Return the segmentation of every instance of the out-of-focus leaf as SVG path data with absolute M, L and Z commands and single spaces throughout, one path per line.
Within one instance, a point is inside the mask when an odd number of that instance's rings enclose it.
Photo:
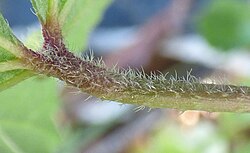
M 55 151 L 54 145 L 56 144 L 56 143 L 53 137 L 47 134 L 47 131 L 46 131 L 42 129 L 41 128 L 29 123 L 16 121 L 1 121 L 0 124 L 0 146 L 2 146 L 1 151 L 1 153 L 13 153 L 11 152 L 18 153 L 51 153 Z
M 132 150 L 133 153 L 150 153 L 154 152 L 161 153 L 197 153 L 214 152 L 218 152 L 225 153 L 227 145 L 217 134 L 213 124 L 205 121 L 201 123 L 199 123 L 195 126 L 191 128 L 184 128 L 176 123 L 169 121 L 171 122 L 166 123 L 160 125 L 159 131 L 155 131 L 151 133 L 149 138 L 146 142 L 141 144 L 143 145 L 138 145 L 137 150 Z M 213 149 L 216 148 L 216 150 Z
M 0 63 L 3 62 L 10 61 L 8 60 L 13 60 L 17 59 L 15 56 L 1 47 L 0 48 Z
M 0 91 L 1 91 L 8 88 L 9 87 L 10 87 L 32 76 L 33 74 L 33 73 L 27 70 L 24 70 L 21 69 L 17 70 L 13 70 L 2 72 L 0 72 Z
M 233 138 L 232 137 L 239 134 L 239 132 L 245 129 L 250 127 L 250 114 L 233 114 L 225 113 L 221 115 L 220 116 L 218 122 L 220 126 L 221 129 L 220 133 L 229 138 Z
M 62 32 L 67 46 L 71 51 L 82 51 L 86 47 L 87 37 L 98 21 L 102 15 L 102 13 L 106 7 L 112 0 L 96 0 L 98 1 L 90 0 L 60 0 L 62 1 L 54 0 L 32 0 L 32 3 L 37 15 L 43 25 L 47 21 L 49 17 L 53 17 L 58 17 L 59 23 L 62 28 Z M 50 15 L 54 13 L 54 15 L 50 16 Z
M 60 138 L 54 122 L 55 115 L 55 111 L 57 108 L 56 84 L 54 80 L 50 79 L 44 79 L 32 78 L 22 82 L 15 86 L 15 88 L 10 88 L 0 93 L 1 104 L 0 111 L 0 127 L 3 131 L 9 137 L 26 153 L 36 153 L 43 152 L 45 153 L 55 151 L 57 147 L 60 142 Z M 0 135 L 0 147 L 5 146 L 6 149 L 6 144 L 2 140 Z M 2 152 L 2 148 L 0 148 L 0 152 Z M 27 147 L 31 144 L 30 148 Z M 11 151 L 6 153 L 12 153 Z
M 233 149 L 229 151 L 234 152 L 241 153 L 245 153 L 249 152 L 250 146 L 249 136 L 250 122 L 250 114 L 244 113 L 246 114 L 238 114 L 224 113 L 220 115 L 217 122 L 219 127 L 218 129 L 219 135 L 223 137 L 225 140 L 229 140 L 231 145 L 234 145 Z
M 233 0 L 221 0 L 219 1 L 214 1 L 211 6 L 207 8 L 201 16 L 198 22 L 198 27 L 199 31 L 208 41 L 212 45 L 220 48 L 226 50 L 238 47 L 245 47 L 250 45 L 250 15 L 249 13 L 250 7 L 249 3 L 241 1 Z
M 32 71 L 24 69 L 22 68 L 26 68 L 17 61 L 11 60 L 13 61 L 4 62 L 0 62 L 0 91 L 4 90 L 24 80 L 33 76 L 34 76 L 34 72 L 33 74 Z
M 0 14 L 0 47 L 0 61 L 7 60 L 8 60 L 8 58 L 20 57 L 22 53 L 22 44 L 13 34 L 9 26 L 6 22 L 2 15 Z M 9 54 L 13 54 L 12 56 Z
M 237 146 L 234 147 L 234 152 L 241 153 L 248 153 L 250 149 L 250 142 L 248 141 L 246 141 L 242 143 Z
M 71 51 L 82 51 L 86 46 L 88 35 L 91 32 L 102 15 L 103 12 L 107 6 L 111 1 L 112 0 L 94 0 L 96 1 L 90 0 L 67 0 L 65 4 L 62 6 L 65 6 L 61 9 L 60 16 L 60 20 L 63 24 L 63 35 L 65 39 L 67 45 Z
M 24 43 L 26 47 L 27 47 L 35 51 L 41 50 L 43 42 L 43 39 L 41 31 L 39 30 L 40 31 L 36 31 L 30 34 L 26 39 Z
M 105 134 L 105 132 L 106 132 L 112 128 L 113 123 L 111 123 L 104 125 L 100 126 L 92 125 L 92 126 L 80 129 L 74 131 L 74 133 L 71 133 L 70 137 L 67 138 L 64 143 L 57 152 L 60 153 L 78 153 L 80 148 L 83 149 L 87 148 L 92 142 Z
M 48 10 L 49 0 L 31 0 L 31 2 L 35 11 L 37 16 L 41 23 L 45 23 L 46 19 L 46 17 Z
M 9 26 L 6 22 L 2 15 L 0 13 L 0 91 L 18 83 L 23 80 L 33 75 L 30 71 L 26 70 L 25 71 L 25 66 L 17 59 L 22 56 L 22 52 L 23 48 L 22 44 L 13 34 Z

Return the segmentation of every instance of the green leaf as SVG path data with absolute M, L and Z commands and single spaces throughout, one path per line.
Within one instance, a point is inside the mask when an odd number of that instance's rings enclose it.
M 59 0 L 61 1 L 55 0 L 31 0 L 35 11 L 41 23 L 44 24 L 48 21 L 53 20 L 53 21 L 58 20 L 60 25 L 62 28 L 62 33 L 67 46 L 70 50 L 75 51 L 82 51 L 86 47 L 87 37 L 96 24 L 99 20 L 102 15 L 102 13 L 107 6 L 112 0 L 99 0 L 95 1 L 91 0 Z
M 4 138 L 1 137 L 1 129 L 7 137 L 13 142 L 25 153 L 51 153 L 55 151 L 61 140 L 54 122 L 55 118 L 55 112 L 58 106 L 56 92 L 56 84 L 55 80 L 46 78 L 47 79 L 39 78 L 32 78 L 24 81 L 15 86 L 15 88 L 10 88 L 0 93 L 1 104 L 0 111 L 0 152 L 2 153 L 2 146 L 7 150 L 6 153 L 12 153 L 9 148 L 3 140 Z
M 15 56 L 1 47 L 0 48 L 0 63 L 3 62 L 10 61 L 8 60 L 13 60 L 17 59 Z
M 250 23 L 250 16 L 249 11 L 250 7 L 249 3 L 241 1 L 233 0 L 223 0 L 219 1 L 214 1 L 211 6 L 206 9 L 202 14 L 198 22 L 198 29 L 201 34 L 205 37 L 210 44 L 221 49 L 228 50 L 233 48 L 244 47 L 250 46 L 250 29 L 249 31 Z
M 36 14 L 41 23 L 45 23 L 46 22 L 46 18 L 48 10 L 48 4 L 49 0 L 31 0 L 31 2 L 35 11 Z
M 28 70 L 19 69 L 17 70 L 13 70 L 2 72 L 0 72 L 0 91 L 1 91 L 18 83 L 21 81 L 22 81 L 34 75 L 33 73 Z
M 39 127 L 38 127 L 33 124 L 27 123 L 28 122 L 12 121 L 1 121 L 0 124 L 0 146 L 2 146 L 1 151 L 1 153 L 51 153 L 55 151 L 54 144 L 55 146 L 55 141 L 54 141 L 52 136 L 51 136 L 45 131 Z
M 30 34 L 26 39 L 24 43 L 26 47 L 27 47 L 35 51 L 37 51 L 41 49 L 42 47 L 43 41 L 43 37 L 41 31 L 39 30 L 40 31 L 36 31 Z
M 63 35 L 65 39 L 65 41 L 68 47 L 71 51 L 81 51 L 85 49 L 88 37 L 88 36 L 95 26 L 101 17 L 103 12 L 108 5 L 111 1 L 112 0 L 94 0 L 96 1 L 90 0 L 67 0 L 63 6 L 60 11 L 59 21 L 63 28 Z
M 239 135 L 241 131 L 250 127 L 250 114 L 246 113 L 247 114 L 236 114 L 224 113 L 219 116 L 218 121 L 220 130 L 220 134 L 221 134 L 228 138 L 228 139 L 232 139 L 235 135 Z
M 24 49 L 23 45 L 13 34 L 9 26 L 6 22 L 2 15 L 0 13 L 0 91 L 5 89 L 33 75 L 30 71 L 26 70 L 25 71 L 26 67 L 20 62 L 19 58 L 22 58 L 23 50 Z
M 10 53 L 12 54 L 17 57 L 21 57 L 22 55 L 23 46 L 21 42 L 14 36 L 9 26 L 6 22 L 2 15 L 0 13 L 0 48 L 0 55 L 3 55 L 1 56 L 0 57 L 0 61 L 5 60 L 6 60 L 6 56 L 11 56 L 10 55 Z M 7 55 L 6 51 L 7 52 L 9 52 L 9 54 Z
M 22 81 L 35 75 L 32 71 L 26 69 L 26 67 L 22 64 L 21 64 L 19 60 L 10 60 L 6 62 L 0 62 L 0 91 L 4 90 Z M 12 58 L 12 56 L 8 56 L 11 58 Z M 7 55 L 6 57 L 8 57 Z

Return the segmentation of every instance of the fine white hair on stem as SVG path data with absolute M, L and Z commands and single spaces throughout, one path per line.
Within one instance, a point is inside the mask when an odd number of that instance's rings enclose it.
M 210 83 L 204 83 L 201 79 L 196 77 L 191 74 L 192 70 L 188 71 L 187 72 L 186 76 L 178 76 L 177 72 L 175 71 L 174 75 L 153 72 L 146 74 L 143 69 L 139 70 L 130 68 L 126 69 L 115 67 L 108 68 L 101 58 L 95 59 L 93 53 L 87 54 L 81 57 L 76 56 L 69 52 L 64 52 L 65 55 L 56 54 L 40 55 L 37 57 L 42 57 L 42 60 L 37 60 L 37 58 L 27 60 L 34 66 L 34 68 L 38 73 L 45 74 L 56 77 L 70 85 L 76 87 L 83 92 L 84 92 L 105 100 L 117 101 L 125 103 L 139 105 L 139 110 L 145 107 L 145 106 L 153 108 L 171 108 L 183 110 L 193 109 L 197 110 L 216 111 L 223 111 L 246 112 L 250 111 L 250 88 L 245 86 L 240 86 L 220 84 Z
M 135 110 L 133 111 L 138 112 L 143 110 L 147 107 L 142 105 L 141 106 L 137 106 L 137 107 L 133 109 Z

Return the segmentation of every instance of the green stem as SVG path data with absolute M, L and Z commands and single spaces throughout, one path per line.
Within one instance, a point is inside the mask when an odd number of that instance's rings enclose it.
M 228 89 L 233 88 L 237 89 L 238 91 L 234 93 L 229 93 L 221 91 L 213 93 L 213 90 L 209 95 L 206 90 L 196 91 L 190 92 L 188 91 L 178 92 L 166 90 L 157 90 L 149 91 L 142 89 L 125 89 L 124 91 L 120 92 L 95 93 L 91 93 L 103 99 L 117 101 L 124 103 L 140 105 L 149 107 L 154 108 L 170 108 L 182 110 L 200 110 L 212 112 L 250 112 L 250 99 L 249 88 L 243 87 L 227 86 Z M 197 84 L 197 86 L 211 86 L 208 84 Z M 244 94 L 238 90 L 245 90 L 249 94 Z M 216 88 L 220 88 L 220 85 L 211 85 Z
M 109 69 L 100 61 L 95 61 L 90 57 L 82 59 L 73 55 L 73 54 L 65 50 L 63 55 L 55 53 L 48 56 L 44 55 L 41 53 L 32 52 L 27 56 L 29 60 L 30 64 L 37 73 L 41 73 L 58 78 L 68 84 L 77 88 L 82 91 L 105 100 L 109 100 L 118 101 L 127 104 L 132 104 L 145 106 L 155 108 L 171 108 L 183 110 L 202 110 L 212 112 L 250 112 L 250 88 L 243 86 L 224 85 L 212 84 L 204 84 L 198 79 L 190 75 L 189 74 L 186 78 L 168 77 L 162 74 L 158 75 L 153 74 L 151 75 L 146 75 L 142 72 L 136 72 L 132 70 L 119 70 L 116 68 Z

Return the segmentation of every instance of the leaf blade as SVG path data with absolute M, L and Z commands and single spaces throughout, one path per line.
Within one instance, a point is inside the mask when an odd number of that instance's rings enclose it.
M 10 60 L 6 62 L 0 62 L 0 73 L 2 72 L 14 70 L 21 69 L 25 70 L 26 69 L 28 68 L 26 67 L 22 64 L 21 64 L 19 60 Z
M 77 51 L 82 51 L 86 47 L 87 37 L 90 32 L 99 20 L 101 17 L 102 13 L 111 1 L 111 0 L 94 1 L 92 0 L 60 0 L 62 1 L 56 0 L 44 0 L 46 1 L 38 0 L 31 0 L 35 11 L 42 25 L 49 24 L 55 24 L 55 21 L 58 21 L 62 29 L 62 34 L 66 43 L 66 45 L 70 50 L 74 51 L 79 50 Z M 54 27 L 51 25 L 47 27 Z
M 48 135 L 47 131 L 35 125 L 28 122 L 22 121 L 1 120 L 0 121 L 0 142 L 4 147 L 4 145 L 10 150 L 14 153 L 32 153 L 36 152 L 37 153 L 49 153 L 54 151 L 55 150 L 53 146 L 54 142 L 53 138 L 49 133 Z M 42 145 L 37 145 L 37 144 L 41 144 Z M 25 137 L 25 141 L 23 141 L 24 139 Z
M 14 135 L 10 135 L 11 137 L 25 153 L 38 153 L 55 152 L 56 148 L 60 144 L 61 138 L 55 122 L 55 113 L 58 109 L 58 98 L 56 90 L 56 80 L 49 78 L 30 78 L 17 85 L 15 88 L 11 88 L 0 93 L 1 104 L 0 111 L 0 127 L 4 128 L 4 131 L 8 134 L 14 133 L 10 131 L 16 131 Z M 30 138 L 31 139 L 34 138 L 31 142 L 35 141 L 35 144 L 40 144 L 38 147 L 40 148 L 35 148 L 35 145 L 32 143 L 31 148 L 27 146 L 26 142 L 25 142 L 28 137 L 30 143 Z M 27 128 L 31 129 L 35 129 L 34 133 L 26 132 L 25 136 L 21 136 L 23 132 Z M 0 143 L 1 153 L 2 153 L 2 144 L 0 139 Z M 40 138 L 34 136 L 35 133 Z M 26 149 L 33 149 L 31 151 Z M 42 148 L 43 150 L 38 149 Z
M 23 80 L 34 75 L 30 71 L 26 70 L 27 68 L 19 59 L 23 57 L 24 50 L 26 49 L 22 43 L 16 38 L 8 24 L 2 15 L 0 13 L 0 91 L 1 91 L 9 87 L 14 85 Z
M 11 53 L 17 57 L 21 57 L 22 56 L 23 44 L 15 37 L 6 21 L 5 21 L 4 17 L 0 14 L 0 47 Z M 0 58 L 1 60 L 1 55 Z
M 41 23 L 45 23 L 46 19 L 46 17 L 48 9 L 48 0 L 31 0 L 32 5 L 35 11 L 36 15 Z
M 111 0 L 96 1 L 88 0 L 83 1 L 81 0 L 68 0 L 65 4 L 63 9 L 62 9 L 60 13 L 59 20 L 62 24 L 61 26 L 63 30 L 62 31 L 67 47 L 72 51 L 83 51 L 83 49 L 85 49 L 87 42 L 88 36 L 100 19 L 102 15 L 102 13 L 106 8 L 111 1 Z M 67 19 L 67 22 L 64 21 Z
M 17 69 L 18 70 L 13 70 L 2 72 L 0 74 L 0 91 L 4 90 L 24 80 L 28 78 L 29 78 L 35 74 L 28 70 L 18 69 Z
M 5 48 L 0 47 L 0 58 L 1 56 L 0 60 L 0 64 L 2 62 L 6 62 L 10 60 L 15 60 L 16 58 L 14 55 L 4 49 Z
M 10 150 L 14 153 L 24 153 L 12 139 L 4 132 L 5 131 L 1 129 L 1 126 L 0 128 L 0 138 L 7 147 L 8 149 L 9 147 L 9 151 Z

